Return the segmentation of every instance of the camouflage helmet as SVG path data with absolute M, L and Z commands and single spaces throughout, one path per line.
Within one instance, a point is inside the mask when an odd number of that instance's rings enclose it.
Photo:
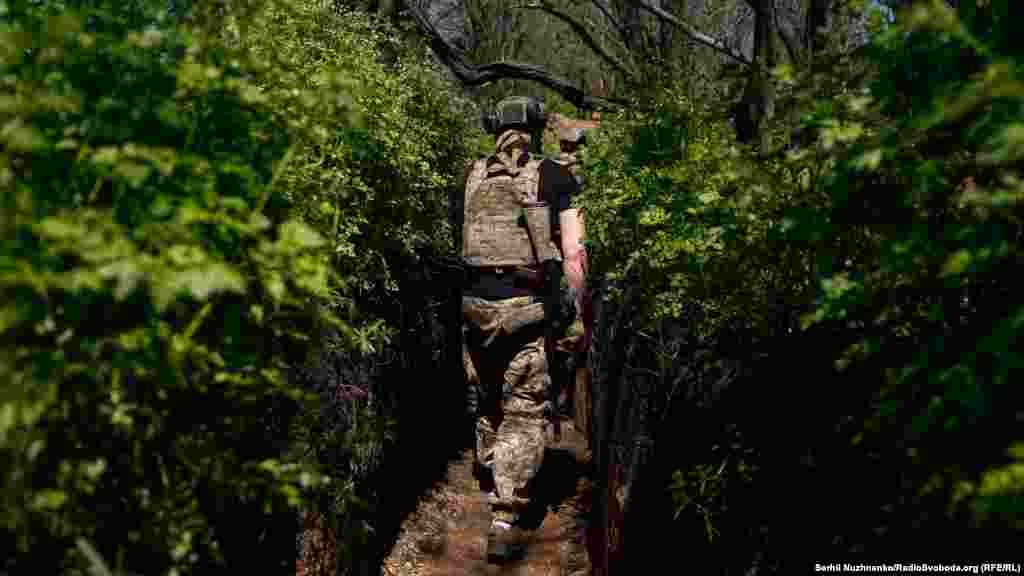
M 527 97 L 509 97 L 500 101 L 493 112 L 484 113 L 482 120 L 483 126 L 488 133 L 497 134 L 506 129 L 515 128 L 531 131 L 542 129 L 546 123 L 546 116 L 543 103 L 535 98 Z

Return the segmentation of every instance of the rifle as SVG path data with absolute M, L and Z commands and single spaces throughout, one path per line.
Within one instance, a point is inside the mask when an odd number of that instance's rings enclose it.
M 545 375 L 545 385 L 548 404 L 548 417 L 552 424 L 556 441 L 560 440 L 561 435 L 558 404 L 559 388 L 556 377 L 557 366 L 556 357 L 557 335 L 561 333 L 561 297 L 562 263 L 552 248 L 551 237 L 551 220 L 548 203 L 540 202 L 525 209 L 522 216 L 522 222 L 527 230 L 535 256 L 541 264 L 543 277 L 544 343 L 546 370 Z
M 559 442 L 561 435 L 558 404 L 559 388 L 556 371 L 558 367 L 556 363 L 556 334 L 561 334 L 561 288 L 562 262 L 555 259 L 547 259 L 543 263 L 545 285 L 544 300 L 545 327 L 544 332 L 544 344 L 546 367 L 545 381 L 550 412 L 549 417 L 554 428 L 555 440 Z

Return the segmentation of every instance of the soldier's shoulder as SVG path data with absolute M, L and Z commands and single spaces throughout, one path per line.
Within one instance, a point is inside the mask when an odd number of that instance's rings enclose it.
M 542 160 L 539 164 L 540 169 L 544 171 L 565 172 L 568 170 L 568 164 L 557 156 L 544 156 Z
M 464 166 L 464 171 L 467 175 L 472 173 L 472 172 L 481 170 L 485 168 L 486 164 L 486 158 L 470 158 L 465 161 Z
M 560 166 L 557 157 L 548 155 L 538 156 L 535 156 L 540 166 L 546 168 L 556 168 Z

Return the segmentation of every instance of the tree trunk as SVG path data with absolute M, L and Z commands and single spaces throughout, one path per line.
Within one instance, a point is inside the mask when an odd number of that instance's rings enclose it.
M 767 143 L 766 133 L 763 129 L 766 121 L 773 113 L 774 103 L 774 91 L 769 80 L 770 69 L 775 65 L 774 50 L 774 4 L 772 0 L 756 0 L 754 51 L 752 71 L 741 99 L 734 109 L 735 126 L 738 140 L 745 143 L 757 141 L 763 149 Z
M 395 0 L 379 0 L 377 11 L 378 15 L 382 18 L 390 20 L 396 15 L 397 1 Z
M 641 27 L 640 8 L 635 2 L 628 0 L 622 1 L 622 12 L 623 38 L 626 49 L 632 51 L 638 50 L 641 38 Z
M 760 83 L 759 98 L 759 117 L 757 121 L 757 128 L 761 137 L 762 149 L 766 149 L 768 144 L 767 132 L 764 128 L 767 123 L 774 115 L 774 86 L 770 80 L 770 71 L 776 64 L 774 40 L 775 7 L 773 0 L 759 0 L 759 6 L 755 33 L 756 37 L 755 42 L 758 47 L 759 57 L 756 68 Z
M 804 47 L 810 57 L 825 48 L 825 38 L 818 33 L 828 26 L 828 16 L 830 9 L 831 0 L 809 0 L 809 3 L 805 18 L 804 37 Z
M 673 26 L 668 22 L 660 20 L 657 23 L 657 35 L 659 56 L 666 62 L 672 62 L 671 51 L 673 40 Z M 662 9 L 672 12 L 672 3 L 668 0 L 659 0 Z

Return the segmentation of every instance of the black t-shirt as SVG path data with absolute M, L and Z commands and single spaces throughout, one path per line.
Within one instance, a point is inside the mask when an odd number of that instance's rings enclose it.
M 549 158 L 545 158 L 539 167 L 539 198 L 552 207 L 552 238 L 557 237 L 560 213 L 571 208 L 571 198 L 580 192 L 581 188 L 579 183 L 565 167 Z M 515 285 L 512 275 L 505 275 L 501 278 L 485 275 L 472 278 L 466 293 L 484 298 L 493 299 L 508 298 L 530 294 L 523 288 Z M 450 220 L 455 228 L 457 245 L 461 247 L 461 235 L 463 230 L 465 177 L 459 188 L 454 191 L 455 196 L 450 203 Z M 473 166 L 468 166 L 466 173 L 466 178 Z
M 571 208 L 571 199 L 580 192 L 580 185 L 564 165 L 559 164 L 548 158 L 543 161 L 540 168 L 540 194 L 542 198 L 555 208 L 555 213 L 558 214 Z

